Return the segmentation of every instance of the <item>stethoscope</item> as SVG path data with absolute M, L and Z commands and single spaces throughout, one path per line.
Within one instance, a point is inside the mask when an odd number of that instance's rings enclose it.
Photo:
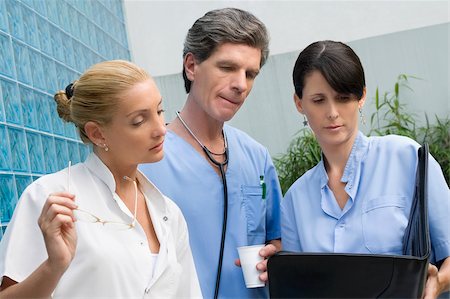
M 212 152 L 205 146 L 199 140 L 184 121 L 177 110 L 176 115 L 184 127 L 197 142 L 201 147 L 204 152 L 210 161 L 216 166 L 217 166 L 220 172 L 223 186 L 223 194 L 224 202 L 223 217 L 222 230 L 220 250 L 217 271 L 215 287 L 214 295 L 214 299 L 217 299 L 218 297 L 223 259 L 225 239 L 226 235 L 227 223 L 228 201 L 228 197 L 227 184 L 225 172 L 225 167 L 228 163 L 228 159 L 229 157 L 227 139 L 224 131 L 223 130 L 224 146 L 224 153 L 216 153 Z M 224 154 L 224 161 L 220 162 L 215 159 L 214 156 L 220 156 Z

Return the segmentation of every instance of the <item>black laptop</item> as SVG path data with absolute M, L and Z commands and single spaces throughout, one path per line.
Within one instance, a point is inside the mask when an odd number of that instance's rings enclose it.
M 307 253 L 281 252 L 268 259 L 269 291 L 271 298 L 421 298 L 425 284 L 430 253 L 430 244 L 427 211 L 427 168 L 428 148 L 425 144 L 418 151 L 419 160 L 416 178 L 416 186 L 409 220 L 403 240 L 403 255 L 399 256 L 363 254 Z

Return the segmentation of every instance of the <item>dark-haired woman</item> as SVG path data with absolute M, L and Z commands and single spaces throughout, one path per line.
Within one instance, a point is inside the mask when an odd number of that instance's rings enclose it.
M 366 97 L 366 91 L 363 67 L 358 57 L 350 47 L 340 42 L 320 41 L 310 45 L 301 52 L 294 67 L 293 76 L 295 90 L 294 99 L 297 109 L 304 116 L 315 135 L 322 151 L 322 159 L 317 165 L 302 176 L 290 187 L 282 203 L 282 249 L 290 251 L 352 253 L 402 254 L 402 239 L 408 221 L 415 184 L 418 143 L 406 137 L 392 135 L 380 137 L 366 137 L 358 129 L 358 123 Z M 448 290 L 450 285 L 450 228 L 448 218 L 450 214 L 450 192 L 438 163 L 430 155 L 429 160 L 429 216 L 432 251 L 432 263 L 441 266 L 430 265 L 425 290 L 425 298 L 435 298 L 441 293 Z

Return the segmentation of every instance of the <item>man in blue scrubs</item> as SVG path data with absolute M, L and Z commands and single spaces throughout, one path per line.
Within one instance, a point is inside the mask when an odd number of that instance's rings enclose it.
M 246 288 L 242 271 L 235 263 L 239 265 L 237 247 L 258 244 L 268 244 L 259 253 L 266 258 L 280 249 L 280 200 L 282 196 L 275 168 L 267 149 L 243 132 L 224 123 L 232 118 L 247 98 L 255 79 L 268 56 L 268 35 L 264 24 L 250 13 L 237 9 L 227 8 L 208 12 L 194 23 L 187 35 L 184 46 L 183 75 L 188 96 L 184 107 L 174 120 L 169 124 L 164 146 L 165 156 L 162 162 L 142 165 L 141 169 L 156 186 L 179 205 L 187 221 L 190 235 L 190 242 L 204 298 L 233 298 L 268 297 L 267 288 Z M 267 281 L 266 262 L 262 262 L 257 267 L 263 272 L 259 278 Z

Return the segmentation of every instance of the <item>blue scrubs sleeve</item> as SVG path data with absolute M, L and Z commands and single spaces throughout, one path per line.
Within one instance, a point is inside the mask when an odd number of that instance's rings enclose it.
M 278 178 L 275 167 L 269 154 L 267 150 L 266 151 L 265 179 L 266 187 L 267 212 L 266 219 L 266 241 L 268 241 L 281 238 L 280 217 L 280 205 L 282 196 L 280 184 Z
M 429 158 L 428 175 L 428 199 L 429 221 L 431 244 L 433 254 L 432 257 L 432 262 L 437 262 L 450 256 L 450 227 L 448 215 L 450 215 L 450 191 L 448 187 L 439 164 L 437 162 L 430 154 Z
M 288 191 L 282 201 L 281 206 L 281 224 L 282 246 L 283 250 L 288 251 L 294 251 L 298 252 L 302 251 L 300 243 L 299 236 L 295 219 L 297 214 L 293 205 L 293 199 L 292 192 Z

